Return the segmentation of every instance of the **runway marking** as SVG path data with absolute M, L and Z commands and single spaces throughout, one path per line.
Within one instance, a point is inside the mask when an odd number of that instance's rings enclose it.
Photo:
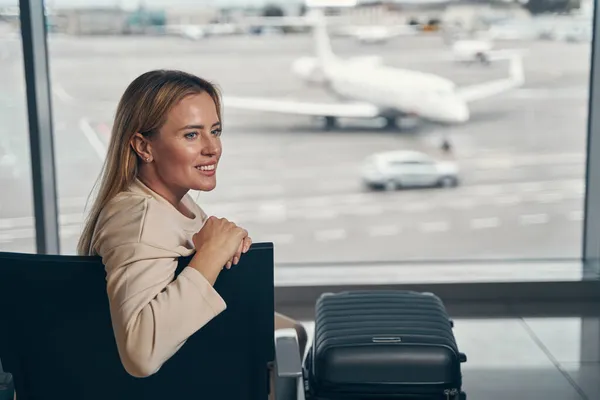
M 542 190 L 543 190 L 543 186 L 544 182 L 539 181 L 541 182 L 520 182 L 516 184 L 517 188 L 518 188 L 524 192 L 536 192 Z
M 280 202 L 266 202 L 268 203 L 264 203 L 259 206 L 259 213 L 263 214 L 264 215 L 269 215 L 276 214 L 278 215 L 286 212 L 286 207 L 284 203 Z
M 60 231 L 61 238 L 64 238 L 77 237 L 82 234 L 81 233 L 81 228 L 78 226 L 65 226 L 67 227 L 62 227 Z
M 29 239 L 35 239 L 35 228 L 21 228 L 19 229 L 14 229 L 0 232 L 0 242 L 7 243 L 12 242 L 16 240 Z M 81 227 L 77 225 L 78 226 L 61 226 L 59 229 L 59 234 L 61 238 L 65 238 L 76 237 L 81 234 Z
M 416 203 L 413 197 L 408 193 L 356 193 L 347 194 L 299 198 L 291 196 L 280 200 L 291 210 L 305 212 L 314 207 L 336 208 L 339 213 L 358 215 L 378 215 L 386 211 L 391 212 L 402 211 L 405 206 L 409 209 L 414 206 L 414 211 L 430 207 L 423 205 L 406 205 L 410 203 Z M 436 192 L 427 201 L 432 208 L 439 209 L 447 208 L 464 210 L 485 205 L 507 206 L 516 205 L 521 203 L 535 201 L 535 193 L 525 194 L 513 194 L 519 187 L 527 189 L 538 188 L 549 191 L 559 189 L 563 200 L 579 199 L 577 194 L 573 193 L 573 185 L 568 181 L 562 181 L 542 182 L 541 187 L 539 183 L 531 186 L 531 182 L 507 185 L 496 185 L 503 189 L 504 195 L 482 196 L 478 197 L 474 195 L 472 188 L 466 187 L 459 189 L 450 196 L 446 193 Z M 204 199 L 203 206 L 208 206 L 212 203 L 221 208 L 228 204 L 250 212 L 260 205 L 261 200 L 239 202 L 241 201 L 228 202 L 212 200 L 208 197 Z M 547 199 L 543 197 L 542 201 L 551 201 L 550 194 Z M 485 188 L 484 193 L 492 193 L 492 191 Z M 229 193 L 223 193 L 223 197 L 228 197 Z
M 98 135 L 92 127 L 89 122 L 86 118 L 81 118 L 79 122 L 79 126 L 83 133 L 86 138 L 96 153 L 98 157 L 102 162 L 106 158 L 107 149 L 98 136 Z
M 531 214 L 527 215 L 522 215 L 519 217 L 519 221 L 521 225 L 529 225 L 544 224 L 548 222 L 549 218 L 548 214 Z
M 338 190 L 343 190 L 351 188 L 359 188 L 359 183 L 357 179 L 331 179 L 326 181 L 321 182 L 317 182 L 316 189 L 319 190 L 329 190 L 333 191 Z
M 569 211 L 568 218 L 569 220 L 575 222 L 579 222 L 583 220 L 584 214 L 582 210 L 575 210 L 570 212 Z
M 446 206 L 450 208 L 461 209 L 468 209 L 474 207 L 478 204 L 478 201 L 472 198 L 468 198 L 464 197 L 462 198 L 454 199 L 447 202 L 446 201 Z
M 523 200 L 520 196 L 516 195 L 504 195 L 506 196 L 502 196 L 494 198 L 493 201 L 496 204 L 502 206 L 511 206 L 516 205 L 522 202 Z
M 319 209 L 317 210 L 310 210 L 303 214 L 303 217 L 307 219 L 321 220 L 328 219 L 333 219 L 339 216 L 335 209 Z
M 265 176 L 265 172 L 261 170 L 255 169 L 245 169 L 247 170 L 241 169 L 243 170 L 236 170 L 234 173 L 237 179 L 238 178 L 244 180 L 250 179 L 255 180 L 253 179 L 258 179 L 262 180 Z
M 430 210 L 434 208 L 434 205 L 430 203 L 424 202 L 420 202 L 416 203 L 409 203 L 405 205 L 400 206 L 401 210 L 405 212 L 422 212 Z
M 339 240 L 346 238 L 347 234 L 345 229 L 330 229 L 332 230 L 327 230 L 319 231 L 315 232 L 315 239 L 318 241 L 324 242 L 328 241 Z
M 573 190 L 575 194 L 582 196 L 585 194 L 586 190 L 586 186 L 584 182 L 581 182 L 581 185 L 574 188 L 574 190 Z
M 547 165 L 551 166 L 572 164 L 579 165 L 584 164 L 586 160 L 586 153 L 548 153 L 518 154 L 504 153 L 485 157 L 480 156 L 459 160 L 460 164 L 481 169 L 505 169 L 519 167 L 527 167 Z
M 273 202 L 275 203 L 265 203 L 260 205 L 258 212 L 254 215 L 257 221 L 267 223 L 280 223 L 286 221 L 288 217 L 286 205 L 282 203 Z
M 328 196 L 319 196 L 317 197 L 306 198 L 301 200 L 300 199 L 300 204 L 310 207 L 313 207 L 328 206 L 332 204 L 332 198 Z
M 292 234 L 270 234 L 268 235 L 264 235 L 264 236 L 268 241 L 272 241 L 275 245 L 285 245 L 290 244 L 294 242 L 294 235 Z
M 316 178 L 315 173 L 315 171 L 312 171 L 308 169 L 304 169 L 300 168 L 302 169 L 297 169 L 285 170 L 283 173 L 283 177 L 286 179 L 303 179 Z
M 347 208 L 343 211 L 345 215 L 346 214 L 364 216 L 368 216 L 379 215 L 383 213 L 383 208 L 379 205 L 363 205 Z
M 553 192 L 550 192 L 546 193 L 541 193 L 536 196 L 536 201 L 537 201 L 541 203 L 555 203 L 564 200 L 564 196 L 563 196 L 559 193 Z
M 12 229 L 26 227 L 30 227 L 34 225 L 34 217 L 18 217 L 16 218 L 8 218 L 0 219 L 0 229 Z
M 473 163 L 477 168 L 486 169 L 507 169 L 515 166 L 512 159 L 507 157 L 507 158 L 495 158 L 477 160 L 477 161 Z M 469 162 L 464 162 L 467 163 Z
M 56 96 L 65 103 L 72 104 L 76 103 L 77 101 L 74 97 L 67 93 L 60 83 L 53 83 L 53 91 Z
M 394 225 L 384 225 L 382 226 L 373 226 L 368 228 L 368 230 L 369 236 L 373 237 L 390 236 L 395 236 L 399 234 L 400 233 L 400 229 L 398 226 Z
M 516 99 L 541 99 L 545 100 L 552 99 L 579 98 L 585 98 L 589 95 L 589 91 L 586 87 L 572 86 L 574 87 L 554 88 L 523 88 L 512 92 L 512 93 L 508 95 Z M 563 75 L 562 71 L 551 74 L 557 78 Z
M 448 222 L 444 221 L 437 221 L 433 222 L 426 222 L 419 225 L 420 230 L 426 233 L 434 233 L 445 232 L 449 230 L 450 226 Z
M 347 204 L 357 204 L 373 200 L 373 197 L 366 194 L 358 193 L 360 194 L 350 194 L 345 196 L 340 199 L 340 202 Z
M 272 184 L 270 185 L 237 185 L 231 188 L 228 194 L 233 196 L 254 195 L 268 195 L 272 196 L 279 195 L 283 195 L 286 191 L 284 186 L 279 184 Z
M 577 153 L 522 154 L 517 156 L 509 153 L 491 157 L 479 156 L 479 158 L 457 158 L 458 164 L 469 169 L 471 174 L 483 178 L 503 176 L 508 169 L 550 166 L 583 166 L 585 162 L 585 154 Z M 273 171 L 273 167 L 256 170 L 259 175 L 254 174 L 255 177 L 264 176 L 265 171 L 276 173 L 278 179 L 291 180 L 315 180 L 315 188 L 344 187 L 350 185 L 359 184 L 358 178 L 353 179 L 360 176 L 360 165 L 341 159 L 335 166 L 325 167 L 327 173 L 336 175 L 323 180 L 323 173 L 324 167 L 309 167 L 305 165 L 288 164 L 285 168 L 279 168 Z M 275 167 L 280 166 L 276 163 Z
M 481 218 L 471 219 L 470 224 L 471 228 L 477 230 L 482 229 L 486 229 L 498 227 L 500 225 L 500 221 L 498 217 L 490 217 L 486 218 Z
M 33 228 L 35 224 L 35 220 L 34 217 L 17 217 L 13 218 L 0 218 L 0 230 L 15 230 L 27 228 Z M 70 214 L 62 214 L 62 212 L 59 216 L 59 226 L 77 225 L 82 223 L 84 219 L 85 215 L 80 213 Z
M 498 195 L 502 193 L 503 189 L 502 185 L 483 185 L 478 187 L 474 187 L 472 191 L 474 195 L 485 196 L 489 196 Z
M 10 53 L 8 49 L 4 48 L 3 47 L 1 52 L 0 50 L 0 60 L 5 61 L 3 60 L 9 59 L 10 55 Z

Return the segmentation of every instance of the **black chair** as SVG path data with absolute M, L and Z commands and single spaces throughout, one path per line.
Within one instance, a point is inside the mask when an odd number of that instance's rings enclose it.
M 106 291 L 105 270 L 99 257 L 59 256 L 7 253 L 0 253 L 0 358 L 6 371 L 12 373 L 18 400 L 60 399 L 64 400 L 173 399 L 265 400 L 270 389 L 267 365 L 275 360 L 274 324 L 273 247 L 271 243 L 255 243 L 241 259 L 237 266 L 220 274 L 214 286 L 227 303 L 226 310 L 189 338 L 185 345 L 154 375 L 144 378 L 134 378 L 124 370 L 119 358 L 112 328 Z M 281 333 L 276 341 L 282 341 L 291 361 L 281 361 L 287 356 L 283 352 L 277 355 L 276 365 L 286 364 L 281 375 L 284 383 L 298 378 L 297 355 L 290 353 L 296 340 L 294 332 Z M 180 258 L 177 273 L 186 266 L 190 258 Z

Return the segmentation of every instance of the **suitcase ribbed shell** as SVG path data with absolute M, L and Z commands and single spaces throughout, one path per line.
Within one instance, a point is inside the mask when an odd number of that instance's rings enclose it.
M 459 393 L 462 382 L 460 364 L 467 359 L 458 349 L 452 329 L 452 323 L 441 300 L 433 294 L 404 291 L 353 291 L 322 295 L 316 303 L 314 341 L 307 361 L 310 386 L 312 392 L 335 394 L 352 394 L 358 396 L 372 395 L 374 399 L 378 395 L 427 394 Z

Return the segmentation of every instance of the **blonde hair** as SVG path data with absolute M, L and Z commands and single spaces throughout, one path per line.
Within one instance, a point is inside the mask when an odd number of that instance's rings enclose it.
M 154 70 L 143 74 L 130 83 L 120 100 L 117 108 L 107 153 L 99 179 L 94 186 L 98 186 L 97 194 L 84 223 L 83 230 L 77 246 L 77 254 L 82 255 L 92 255 L 91 242 L 100 213 L 110 200 L 126 189 L 136 178 L 140 159 L 131 146 L 131 139 L 138 132 L 147 137 L 155 135 L 163 125 L 171 108 L 188 95 L 204 93 L 208 93 L 215 103 L 219 119 L 221 119 L 221 102 L 218 88 L 206 80 L 185 72 L 173 70 Z

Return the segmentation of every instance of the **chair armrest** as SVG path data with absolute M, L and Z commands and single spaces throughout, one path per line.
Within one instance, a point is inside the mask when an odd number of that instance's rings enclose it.
M 5 372 L 0 371 L 0 400 L 13 400 L 15 395 L 14 388 L 14 384 L 12 374 Z
M 291 328 L 289 329 L 280 329 L 275 331 L 275 395 L 277 400 L 305 400 L 304 386 L 302 364 L 296 329 Z

